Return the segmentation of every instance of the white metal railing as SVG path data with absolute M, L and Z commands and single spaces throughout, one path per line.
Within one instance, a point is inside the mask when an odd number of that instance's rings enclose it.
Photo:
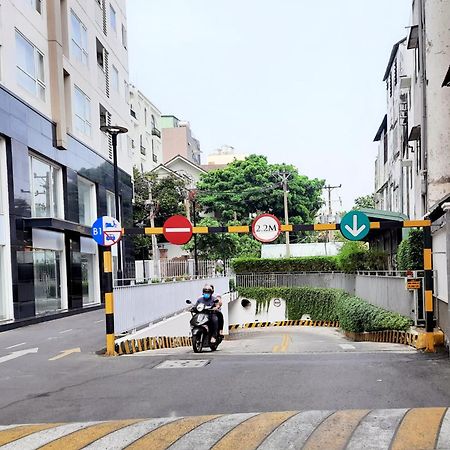
M 218 277 L 216 278 L 210 278 L 176 282 L 169 282 L 154 284 L 138 284 L 123 286 L 118 286 L 114 288 L 114 310 L 115 332 L 116 334 L 134 330 L 148 325 L 154 322 L 178 313 L 186 309 L 186 298 L 194 301 L 201 295 L 202 289 L 206 283 L 214 285 L 216 294 L 222 294 L 229 291 L 229 277 Z
M 135 279 L 133 284 L 151 283 L 165 281 L 183 280 L 199 278 L 227 276 L 232 275 L 232 271 L 230 261 L 221 262 L 206 260 L 198 260 L 197 274 L 196 276 L 195 263 L 194 259 L 178 260 L 174 260 L 162 259 L 158 261 L 156 268 L 153 260 L 135 261 Z

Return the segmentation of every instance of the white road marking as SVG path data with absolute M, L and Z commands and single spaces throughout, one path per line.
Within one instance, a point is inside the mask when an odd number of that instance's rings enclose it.
M 58 332 L 61 334 L 67 333 L 71 331 L 73 331 L 73 329 L 69 329 L 65 330 Z
M 2 446 L 2 450 L 21 450 L 25 449 L 30 450 L 34 450 L 52 442 L 53 441 L 67 435 L 96 424 L 103 423 L 101 422 L 87 422 L 83 423 L 77 423 L 67 424 L 46 430 L 34 433 L 30 435 L 12 442 L 6 445 Z
M 31 348 L 33 349 L 28 349 L 14 352 L 9 355 L 5 356 L 0 358 L 0 363 L 3 363 L 17 358 L 25 355 L 38 352 L 38 348 Z
M 345 350 L 354 350 L 356 349 L 353 345 L 349 344 L 339 344 L 340 347 Z
M 365 448 L 370 448 L 370 450 L 382 450 L 390 448 L 390 445 L 399 424 L 406 413 L 408 409 L 400 409 L 388 410 L 385 409 L 381 410 L 374 410 L 364 417 L 358 426 L 354 431 L 350 440 L 346 448 L 348 450 L 359 450 Z
M 143 436 L 160 427 L 177 419 L 176 416 L 172 418 L 151 419 L 128 426 L 109 434 L 104 437 L 85 447 L 84 450 L 102 450 L 106 449 L 111 450 L 121 450 L 134 442 Z
M 100 319 L 102 320 L 98 320 L 93 323 L 99 323 L 104 322 L 104 319 Z
M 288 449 L 301 449 L 312 432 L 334 411 L 304 411 L 290 418 L 276 429 L 273 432 L 258 448 L 258 450 L 264 450 L 279 449 L 283 448 Z
M 189 228 L 183 228 L 179 227 L 181 228 L 167 228 L 165 229 L 166 233 L 180 233 L 189 232 L 192 230 Z
M 209 360 L 166 360 L 160 364 L 155 367 L 155 369 L 161 369 L 182 368 L 198 368 L 206 366 L 209 362 Z
M 183 450 L 187 449 L 206 450 L 211 448 L 225 435 L 237 426 L 254 416 L 258 413 L 243 413 L 224 416 L 215 419 L 199 426 L 190 432 L 181 437 L 180 439 L 170 446 L 170 450 Z M 271 447 L 274 448 L 284 448 L 282 447 Z
M 450 447 L 450 409 L 448 409 L 443 419 L 437 444 L 436 449 L 442 450 L 449 449 Z
M 18 347 L 26 344 L 26 342 L 22 342 L 22 343 L 17 344 L 4 348 L 6 349 L 10 349 Z
M 81 349 L 79 348 L 72 348 L 74 349 L 70 349 L 63 351 L 58 355 L 49 359 L 49 361 L 54 361 L 60 359 L 73 353 L 77 353 L 81 352 Z

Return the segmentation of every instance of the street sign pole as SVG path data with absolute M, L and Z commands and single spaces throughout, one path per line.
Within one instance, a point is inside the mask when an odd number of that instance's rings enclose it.
M 101 285 L 102 293 L 102 297 L 105 307 L 106 346 L 106 356 L 115 356 L 115 338 L 114 315 L 113 277 L 113 273 L 112 254 L 109 248 L 120 241 L 122 234 L 122 229 L 119 221 L 112 217 L 105 216 L 97 219 L 92 226 L 92 236 L 101 249 L 103 264 L 103 279 Z

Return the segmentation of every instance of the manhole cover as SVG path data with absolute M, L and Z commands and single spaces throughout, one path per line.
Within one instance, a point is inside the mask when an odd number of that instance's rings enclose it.
M 208 360 L 168 360 L 163 362 L 155 367 L 157 369 L 183 368 L 198 368 L 206 366 L 210 361 Z

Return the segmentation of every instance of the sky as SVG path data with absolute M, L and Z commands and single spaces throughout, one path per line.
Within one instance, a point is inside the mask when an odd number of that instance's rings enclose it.
M 327 184 L 337 185 L 342 184 L 342 188 L 333 192 L 333 210 L 351 209 L 355 197 L 372 193 L 374 184 L 374 164 L 377 148 L 373 139 L 386 111 L 386 90 L 382 80 L 393 44 L 406 36 L 412 0 L 127 0 L 130 80 L 165 114 L 171 114 L 190 122 L 194 135 L 200 140 L 204 163 L 207 155 L 223 145 L 232 145 L 237 153 L 262 154 L 268 157 L 269 162 L 294 164 L 302 175 L 326 180 Z

